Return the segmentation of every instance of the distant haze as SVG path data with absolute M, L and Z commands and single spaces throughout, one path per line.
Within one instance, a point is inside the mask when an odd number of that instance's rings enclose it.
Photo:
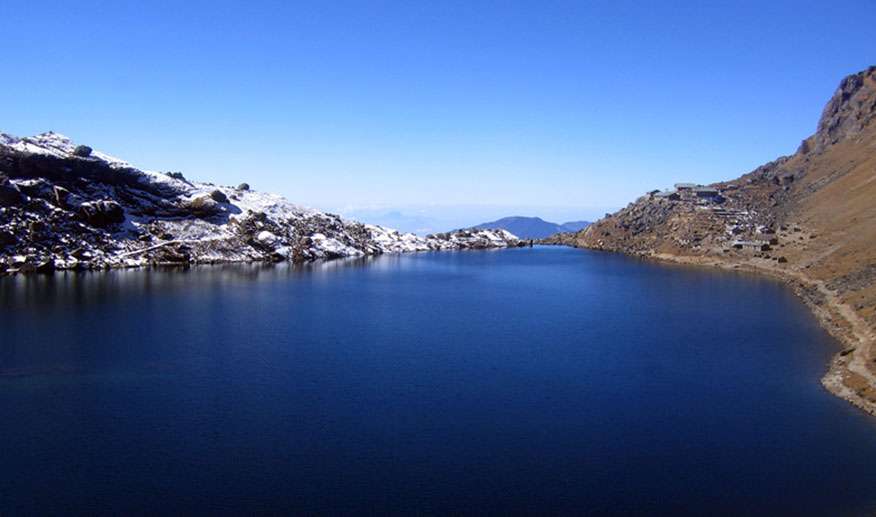
M 183 172 L 187 178 L 233 186 L 246 181 L 256 190 L 278 193 L 299 204 L 352 213 L 379 205 L 365 220 L 386 216 L 404 228 L 441 229 L 470 225 L 511 215 L 538 216 L 550 221 L 590 219 L 598 213 L 550 213 L 537 207 L 622 207 L 643 193 L 682 181 L 708 183 L 737 176 L 798 147 L 802 135 L 812 134 L 822 106 L 842 77 L 872 64 L 876 4 L 871 0 L 832 2 L 664 2 L 644 9 L 639 1 L 560 2 L 278 2 L 260 1 L 115 2 L 84 0 L 76 2 L 0 2 L 0 32 L 3 36 L 3 68 L 9 80 L 0 81 L 0 131 L 25 136 L 53 130 L 149 170 Z
M 407 205 L 403 206 L 348 207 L 344 208 L 319 207 L 346 217 L 368 223 L 384 225 L 393 228 L 422 235 L 456 229 L 473 227 L 482 223 L 522 214 L 529 216 L 539 217 L 548 221 L 595 221 L 607 213 L 615 210 L 619 207 L 592 207 L 530 206 L 462 205 Z

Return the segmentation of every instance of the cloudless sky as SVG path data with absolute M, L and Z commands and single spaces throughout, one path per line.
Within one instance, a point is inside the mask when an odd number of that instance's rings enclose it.
M 842 77 L 876 63 L 876 3 L 872 1 L 593 2 L 509 1 L 236 2 L 0 1 L 0 64 L 0 130 L 21 136 L 54 130 L 150 170 L 180 170 L 190 178 L 227 184 L 249 182 L 254 188 L 278 192 L 298 203 L 348 213 L 385 209 L 488 216 L 490 206 L 497 217 L 518 210 L 553 212 L 556 218 L 585 218 L 625 204 L 643 192 L 679 181 L 711 182 L 740 175 L 780 155 L 793 152 L 801 140 L 813 132 L 822 108 Z

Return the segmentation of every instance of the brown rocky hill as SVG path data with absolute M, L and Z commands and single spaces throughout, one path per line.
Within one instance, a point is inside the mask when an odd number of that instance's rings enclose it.
M 562 235 L 553 242 L 669 260 L 765 272 L 787 280 L 813 309 L 823 324 L 846 345 L 822 382 L 832 391 L 876 415 L 876 226 L 876 66 L 845 78 L 826 106 L 814 135 L 804 140 L 795 154 L 780 158 L 734 180 L 703 187 L 679 183 L 673 191 L 648 193 L 618 212 L 607 216 L 580 233 Z

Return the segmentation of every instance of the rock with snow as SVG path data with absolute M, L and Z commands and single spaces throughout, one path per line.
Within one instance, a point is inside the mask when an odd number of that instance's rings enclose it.
M 0 263 L 6 273 L 56 269 L 86 269 L 151 265 L 288 260 L 297 262 L 310 260 L 435 250 L 500 248 L 520 245 L 518 238 L 504 230 L 463 230 L 425 237 L 348 220 L 294 204 L 277 195 L 254 191 L 245 183 L 233 188 L 189 181 L 182 174 L 138 170 L 126 162 L 94 149 L 87 153 L 66 136 L 51 132 L 23 139 L 0 132 Z
M 25 197 L 17 186 L 9 181 L 9 179 L 4 175 L 0 174 L 0 206 L 12 206 L 20 204 L 25 200 Z
M 84 145 L 79 145 L 74 148 L 73 155 L 80 157 L 89 157 L 93 151 L 91 147 Z
M 219 203 L 211 193 L 199 193 L 187 201 L 186 207 L 196 216 L 203 217 L 213 215 L 220 211 Z
M 110 225 L 122 223 L 125 219 L 124 211 L 119 203 L 113 200 L 99 200 L 80 203 L 78 210 L 78 214 L 84 221 L 93 226 L 98 227 L 105 227 Z
M 210 194 L 211 198 L 218 203 L 228 203 L 228 198 L 225 193 L 218 189 L 214 189 Z

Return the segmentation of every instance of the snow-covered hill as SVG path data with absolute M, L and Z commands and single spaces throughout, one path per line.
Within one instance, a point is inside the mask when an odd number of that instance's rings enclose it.
M 519 240 L 506 230 L 468 230 L 422 237 L 374 225 L 364 224 L 290 203 L 278 195 L 253 191 L 245 184 L 234 187 L 188 181 L 181 174 L 138 170 L 122 160 L 84 146 L 79 146 L 63 135 L 51 132 L 24 139 L 0 133 L 0 273 L 117 267 L 134 267 L 152 264 L 263 261 L 298 261 L 416 251 L 505 247 L 521 245 Z

